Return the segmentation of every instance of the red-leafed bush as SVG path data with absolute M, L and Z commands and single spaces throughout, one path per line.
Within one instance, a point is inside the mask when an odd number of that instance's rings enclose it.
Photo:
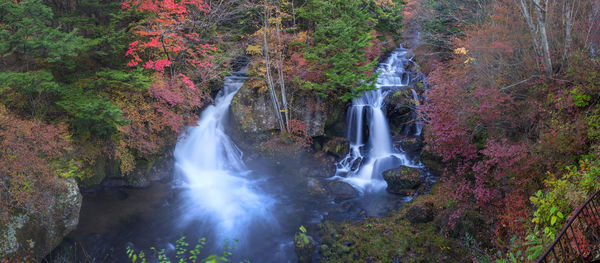
M 129 124 L 119 129 L 124 134 L 123 139 L 127 146 L 140 158 L 159 153 L 159 150 L 171 143 L 173 139 L 186 125 L 190 125 L 197 120 L 198 113 L 206 101 L 210 99 L 207 93 L 199 89 L 190 89 L 184 78 L 172 80 L 164 78 L 161 74 L 155 74 L 153 82 L 147 92 L 139 91 L 137 95 L 132 96 L 128 93 L 121 94 L 116 92 L 118 104 L 123 109 L 124 117 L 130 120 Z
M 0 105 L 0 225 L 10 213 L 18 210 L 35 213 L 46 207 L 51 205 L 53 193 L 63 190 L 63 186 L 58 179 L 68 162 L 64 161 L 67 153 L 71 150 L 68 133 L 65 126 L 54 126 L 45 124 L 38 120 L 24 120 L 17 117 Z

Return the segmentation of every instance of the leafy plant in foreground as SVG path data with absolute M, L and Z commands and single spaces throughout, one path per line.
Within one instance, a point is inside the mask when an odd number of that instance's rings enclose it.
M 181 263 L 195 263 L 199 262 L 206 263 L 229 262 L 229 258 L 232 254 L 231 252 L 232 247 L 226 245 L 223 252 L 219 255 L 213 254 L 203 259 L 200 259 L 201 249 L 206 245 L 206 239 L 202 238 L 198 240 L 197 244 L 192 247 L 190 245 L 186 240 L 185 236 L 183 236 L 176 241 L 175 250 L 175 257 L 173 261 L 169 258 L 165 249 L 157 249 L 153 247 L 150 248 L 153 253 L 152 256 L 147 255 L 142 251 L 136 252 L 133 248 L 129 247 L 126 248 L 126 252 L 132 263 L 138 262 L 145 263 L 149 261 L 153 262 L 166 263 L 176 262 Z

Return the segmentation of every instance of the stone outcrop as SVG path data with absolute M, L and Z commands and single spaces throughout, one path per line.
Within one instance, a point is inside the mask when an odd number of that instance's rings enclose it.
M 263 133 L 279 129 L 279 127 L 274 109 L 272 105 L 271 99 L 268 91 L 261 88 L 253 87 L 245 84 L 238 92 L 235 96 L 232 102 L 231 107 L 235 121 L 244 133 Z M 290 118 L 299 120 L 307 126 L 307 131 L 310 136 L 321 136 L 325 134 L 325 127 L 328 114 L 324 99 L 315 95 L 304 94 L 304 95 L 295 94 L 293 100 L 289 100 L 290 109 Z
M 20 259 L 24 254 L 39 260 L 52 251 L 62 240 L 69 232 L 76 228 L 79 220 L 79 215 L 82 199 L 76 180 L 72 177 L 67 179 L 61 179 L 65 186 L 64 190 L 53 195 L 49 195 L 51 199 L 48 206 L 37 212 L 30 212 L 14 213 L 9 215 L 9 223 L 0 227 L 0 257 L 13 258 Z

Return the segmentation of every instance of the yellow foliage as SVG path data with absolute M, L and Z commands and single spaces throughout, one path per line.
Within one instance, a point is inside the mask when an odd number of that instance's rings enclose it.
M 462 47 L 460 48 L 458 48 L 454 50 L 455 55 L 456 54 L 460 54 L 464 55 L 467 54 L 468 50 L 467 52 L 466 48 Z
M 259 45 L 249 45 L 246 50 L 246 54 L 254 56 L 255 55 L 262 55 L 263 53 L 262 47 Z
M 375 4 L 378 6 L 395 6 L 395 3 L 391 0 L 375 0 Z
M 132 172 L 135 168 L 135 158 L 131 152 L 128 149 L 125 142 L 120 140 L 119 144 L 116 149 L 116 156 L 119 158 L 120 162 L 120 167 L 122 175 L 126 175 Z
M 297 42 L 303 43 L 306 42 L 306 41 L 308 37 L 308 33 L 306 31 L 302 31 L 298 33 L 295 40 Z
M 271 24 L 281 24 L 281 17 L 272 17 L 268 19 L 268 23 Z

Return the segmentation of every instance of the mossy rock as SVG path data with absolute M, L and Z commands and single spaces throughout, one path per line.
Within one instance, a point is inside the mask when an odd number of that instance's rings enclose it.
M 425 223 L 433 221 L 435 214 L 434 206 L 432 202 L 417 202 L 408 208 L 405 216 L 412 224 L 419 223 Z
M 342 158 L 348 154 L 349 152 L 350 146 L 349 142 L 346 138 L 338 137 L 334 137 L 326 143 L 323 149 L 323 151 L 334 156 L 338 158 Z
M 0 227 L 0 258 L 4 258 L 11 262 L 19 262 L 26 258 L 33 259 L 36 261 L 44 257 L 58 245 L 67 234 L 77 226 L 79 219 L 79 215 L 82 199 L 77 183 L 74 178 L 61 178 L 60 180 L 64 187 L 60 192 L 47 192 L 49 199 L 50 197 L 49 205 L 38 211 L 23 211 L 11 213 L 6 224 Z
M 298 263 L 308 263 L 312 262 L 313 255 L 315 254 L 316 248 L 316 243 L 313 238 L 305 233 L 298 231 L 294 237 L 294 249 L 298 257 Z
M 444 166 L 442 158 L 425 147 L 420 153 L 420 158 L 422 163 L 428 168 L 432 171 L 433 171 L 435 175 L 439 175 L 443 172 L 444 168 Z
M 448 209 L 448 202 L 444 198 L 447 194 L 444 187 L 436 186 L 429 193 L 416 197 L 397 211 L 393 211 L 387 216 L 379 218 L 369 218 L 356 222 L 336 222 L 326 221 L 319 225 L 318 237 L 320 241 L 319 251 L 321 256 L 320 262 L 408 262 L 471 262 L 470 253 L 462 239 L 446 236 L 445 232 L 440 230 L 445 227 L 438 224 L 439 217 L 445 217 L 443 212 L 447 211 L 451 213 L 454 210 Z M 427 215 L 421 220 L 410 220 L 412 215 Z
M 421 178 L 419 169 L 408 167 L 403 166 L 401 167 L 389 170 L 383 173 L 383 177 L 387 184 L 387 191 L 391 193 L 397 194 L 406 195 L 413 193 L 415 189 L 421 185 Z M 414 190 L 412 191 L 406 191 L 408 190 Z

